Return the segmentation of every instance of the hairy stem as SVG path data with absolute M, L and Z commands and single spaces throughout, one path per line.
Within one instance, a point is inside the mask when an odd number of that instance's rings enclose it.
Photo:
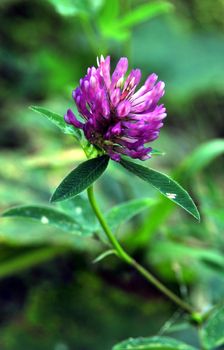
M 180 307 L 184 310 L 191 314 L 194 313 L 194 309 L 187 303 L 181 299 L 164 285 L 156 278 L 146 269 L 137 262 L 125 251 L 116 238 L 110 229 L 96 201 L 94 194 L 93 186 L 90 186 L 87 190 L 89 200 L 92 207 L 98 220 L 106 235 L 112 246 L 116 251 L 118 256 L 125 262 L 133 267 L 152 284 L 171 300 Z

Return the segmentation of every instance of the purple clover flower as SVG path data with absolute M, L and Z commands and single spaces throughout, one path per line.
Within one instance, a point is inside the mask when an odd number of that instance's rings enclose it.
M 124 77 L 128 68 L 128 59 L 125 57 L 121 57 L 111 77 L 110 74 L 110 55 L 105 58 L 101 55 L 100 62 L 97 57 L 98 66 L 89 68 L 84 78 L 80 80 L 80 86 L 73 91 L 73 97 L 79 112 L 85 123 L 80 122 L 70 108 L 65 115 L 65 121 L 77 128 L 82 129 L 89 142 L 102 150 L 110 156 L 110 158 L 116 161 L 120 161 L 121 154 L 142 160 L 150 158 L 151 147 L 145 147 L 145 144 L 153 141 L 158 137 L 160 129 L 163 125 L 162 121 L 166 116 L 166 110 L 163 104 L 158 105 L 158 102 L 164 94 L 164 82 L 160 81 L 156 83 L 158 76 L 154 73 L 148 76 L 144 84 L 136 93 L 135 90 L 141 79 L 141 73 L 140 69 L 133 69 L 125 80 Z

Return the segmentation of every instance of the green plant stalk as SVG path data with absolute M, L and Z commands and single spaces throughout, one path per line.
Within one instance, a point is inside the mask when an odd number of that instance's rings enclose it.
M 152 284 L 171 300 L 180 307 L 191 315 L 195 313 L 195 310 L 187 303 L 181 299 L 164 285 L 147 270 L 137 262 L 125 251 L 111 231 L 100 209 L 95 198 L 94 193 L 93 186 L 90 186 L 87 190 L 89 201 L 97 218 L 107 237 L 113 247 L 116 251 L 118 256 L 125 262 L 133 267 Z
M 81 24 L 86 35 L 86 37 L 89 43 L 91 49 L 95 56 L 97 53 L 96 43 L 95 45 L 96 41 L 97 42 L 94 30 L 93 31 L 92 25 L 89 20 L 89 18 L 85 18 L 87 17 L 84 15 L 80 17 L 81 23 Z
M 95 31 L 92 23 L 91 20 L 84 15 L 80 17 L 81 23 L 87 39 L 91 49 L 94 55 L 97 56 L 101 54 L 106 55 L 108 50 L 107 47 L 106 43 L 102 36 L 101 34 L 101 36 Z

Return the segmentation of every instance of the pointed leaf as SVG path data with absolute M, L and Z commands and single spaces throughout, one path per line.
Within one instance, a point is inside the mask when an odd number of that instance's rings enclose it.
M 43 116 L 44 116 L 59 128 L 61 129 L 63 133 L 72 135 L 76 137 L 78 141 L 81 137 L 81 135 L 80 130 L 76 129 L 71 125 L 67 124 L 62 116 L 45 108 L 36 106 L 31 106 L 30 109 L 38 113 Z
M 180 206 L 192 215 L 198 220 L 200 220 L 200 215 L 195 204 L 189 194 L 175 181 L 168 176 L 155 170 L 151 169 L 130 161 L 122 159 L 120 163 L 123 167 L 150 184 L 158 190 L 165 196 L 172 201 Z
M 216 139 L 207 142 L 198 146 L 187 158 L 183 160 L 182 164 L 177 167 L 173 174 L 176 180 L 182 179 L 182 183 L 188 181 L 199 172 L 201 171 L 219 156 L 224 154 L 224 140 L 220 139 Z M 143 226 L 139 228 L 138 235 L 134 236 L 131 242 L 134 246 L 139 245 L 143 246 L 150 238 L 157 229 L 168 217 L 173 209 L 172 203 L 170 203 L 162 198 L 158 202 L 158 203 L 152 211 L 153 221 L 150 216 L 149 219 L 145 221 Z
M 98 263 L 107 257 L 111 255 L 117 255 L 117 254 L 116 250 L 112 249 L 108 250 L 102 253 L 93 260 L 94 265 L 96 263 Z
M 112 230 L 116 230 L 116 228 L 123 223 L 129 220 L 134 216 L 158 202 L 153 199 L 149 198 L 141 198 L 139 199 L 134 199 L 116 206 L 111 209 L 106 215 L 106 219 L 108 223 Z
M 144 338 L 134 338 L 136 339 L 131 338 L 122 342 L 121 343 L 114 346 L 112 350 L 196 350 L 195 348 L 189 345 L 171 338 L 155 336 L 156 337 Z
M 83 191 L 99 178 L 106 169 L 110 158 L 106 155 L 104 155 L 99 157 L 88 160 L 80 165 L 69 173 L 63 180 L 57 188 L 54 193 L 51 199 L 51 202 L 55 202 L 65 200 L 69 198 L 75 197 L 75 196 Z
M 150 153 L 152 156 L 164 156 L 165 154 L 165 152 L 157 150 L 158 149 L 152 149 Z
M 33 219 L 38 221 L 44 225 L 51 225 L 60 229 L 71 232 L 76 232 L 79 236 L 81 233 L 81 227 L 77 221 L 70 216 L 63 212 L 50 207 L 34 205 L 21 206 L 12 208 L 3 212 L 2 217 L 13 217 Z

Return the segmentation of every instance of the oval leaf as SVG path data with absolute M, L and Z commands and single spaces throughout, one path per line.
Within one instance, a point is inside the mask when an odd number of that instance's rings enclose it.
M 125 222 L 129 220 L 134 216 L 138 214 L 142 211 L 150 207 L 156 203 L 157 203 L 157 201 L 151 198 L 139 198 L 141 199 L 137 199 L 131 200 L 116 206 L 107 212 L 106 216 L 105 216 L 108 223 L 112 230 L 117 230 L 118 226 Z
M 81 137 L 81 135 L 80 130 L 76 129 L 71 125 L 67 124 L 62 116 L 43 107 L 31 106 L 30 109 L 44 116 L 59 128 L 61 129 L 63 133 L 72 135 L 76 137 L 78 141 Z
M 106 155 L 104 155 L 99 157 L 88 160 L 80 165 L 69 173 L 63 180 L 57 188 L 52 196 L 51 201 L 52 202 L 62 201 L 75 196 L 83 191 L 99 178 L 106 169 L 110 158 Z
M 189 345 L 171 338 L 165 337 L 159 337 L 155 336 L 157 337 L 143 338 L 134 338 L 136 339 L 131 338 L 122 342 L 118 344 L 113 347 L 113 350 L 166 350 L 196 350 L 196 349 Z
M 204 325 L 201 331 L 201 335 L 203 346 L 204 344 L 205 349 L 212 349 L 224 345 L 224 306 L 220 307 L 222 308 L 217 309 L 213 312 L 212 313 L 207 321 Z
M 81 227 L 77 221 L 67 214 L 55 209 L 49 207 L 43 206 L 32 205 L 28 206 L 29 205 L 25 206 L 15 207 L 3 212 L 2 217 L 15 217 L 32 219 L 36 220 L 45 225 L 51 225 L 63 230 L 71 232 L 77 232 L 79 236 L 81 233 Z
M 180 206 L 192 215 L 198 220 L 200 220 L 200 215 L 195 204 L 189 194 L 175 181 L 168 176 L 155 170 L 148 168 L 133 162 L 122 159 L 120 163 L 123 167 L 150 184 L 158 190 L 165 196 L 172 201 Z

